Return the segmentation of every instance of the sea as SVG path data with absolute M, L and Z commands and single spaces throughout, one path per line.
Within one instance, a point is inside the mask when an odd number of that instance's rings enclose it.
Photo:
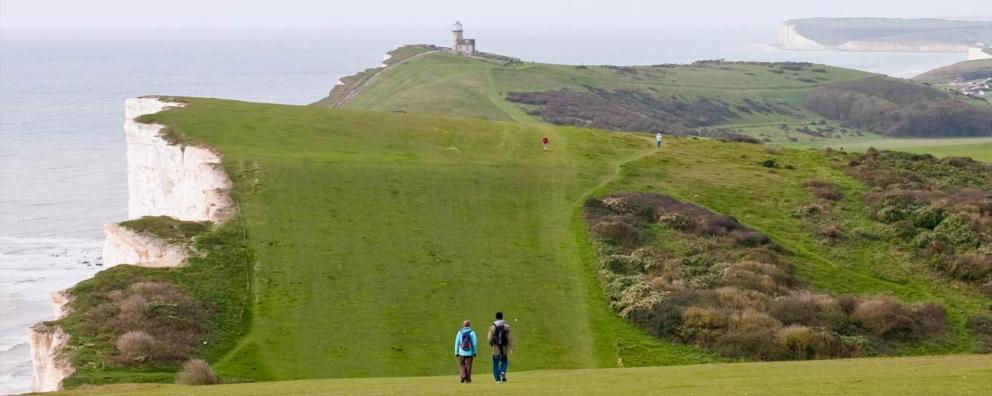
M 33 374 L 26 330 L 34 323 L 55 318 L 50 296 L 101 270 L 102 225 L 126 219 L 126 168 L 123 114 L 125 98 L 154 94 L 212 97 L 290 104 L 309 104 L 325 96 L 338 78 L 380 64 L 385 53 L 399 45 L 413 43 L 449 44 L 451 34 L 444 25 L 436 29 L 190 30 L 0 30 L 0 395 L 28 392 Z M 966 59 L 963 53 L 864 53 L 821 51 L 785 51 L 775 48 L 775 26 L 764 29 L 683 30 L 665 29 L 618 30 L 560 29 L 474 29 L 466 24 L 466 36 L 476 38 L 479 50 L 514 56 L 526 61 L 594 65 L 637 65 L 690 62 L 704 59 L 816 62 L 903 77 Z

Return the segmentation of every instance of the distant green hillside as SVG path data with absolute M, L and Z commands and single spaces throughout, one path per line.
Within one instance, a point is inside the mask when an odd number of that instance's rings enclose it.
M 893 43 L 915 44 L 926 43 L 972 45 L 979 42 L 986 43 L 992 42 L 992 22 L 978 22 L 937 19 L 868 18 L 810 18 L 786 21 L 785 23 L 794 26 L 796 31 L 803 36 L 818 43 L 828 46 L 836 46 L 853 41 L 879 41 Z
M 913 77 L 913 80 L 923 82 L 934 84 L 945 84 L 956 80 L 965 81 L 971 81 L 992 78 L 992 59 L 986 59 L 982 60 L 976 60 L 964 61 L 932 70 Z
M 502 64 L 435 51 L 384 70 L 384 76 L 364 85 L 358 90 L 345 86 L 336 87 L 330 97 L 351 97 L 340 105 L 344 108 L 433 114 L 570 125 L 615 130 L 671 133 L 712 137 L 748 136 L 758 141 L 788 145 L 839 145 L 877 139 L 880 135 L 926 137 L 992 136 L 987 120 L 992 119 L 992 107 L 971 105 L 951 100 L 945 92 L 923 85 L 858 71 L 804 63 L 762 63 L 703 61 L 685 65 L 623 66 L 575 66 L 528 63 Z M 325 99 L 317 105 L 329 105 Z
M 387 76 L 364 86 L 343 108 L 446 115 L 529 122 L 537 121 L 620 130 L 664 130 L 668 132 L 690 132 L 704 135 L 718 129 L 743 130 L 752 125 L 774 125 L 752 134 L 761 139 L 783 142 L 811 139 L 816 135 L 855 136 L 859 131 L 843 130 L 835 124 L 825 132 L 826 125 L 804 130 L 810 121 L 822 118 L 805 108 L 806 93 L 813 87 L 826 83 L 870 76 L 863 72 L 820 65 L 785 63 L 698 62 L 691 65 L 619 66 L 576 66 L 529 63 L 502 64 L 444 53 L 430 53 L 386 70 Z M 339 97 L 352 88 L 340 86 L 331 92 L 331 97 Z M 325 99 L 317 105 L 330 105 Z

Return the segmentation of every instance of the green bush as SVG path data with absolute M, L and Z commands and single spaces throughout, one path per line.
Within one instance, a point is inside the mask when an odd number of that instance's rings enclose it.
M 952 214 L 943 221 L 933 230 L 934 238 L 945 242 L 953 246 L 961 248 L 977 248 L 981 243 L 982 238 L 973 228 L 969 221 L 959 214 Z
M 846 351 L 840 338 L 835 334 L 827 330 L 794 325 L 785 328 L 778 332 L 778 337 L 779 341 L 784 349 L 790 354 L 793 359 L 807 360 L 808 359 L 823 359 L 841 357 L 846 355 Z
M 932 230 L 940 224 L 945 219 L 945 213 L 944 209 L 931 206 L 923 206 L 913 211 L 911 216 L 914 226 L 925 229 Z

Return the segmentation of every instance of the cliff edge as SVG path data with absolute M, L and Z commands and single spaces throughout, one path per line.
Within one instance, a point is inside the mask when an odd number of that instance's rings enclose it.
M 125 118 L 124 129 L 127 141 L 128 205 L 129 218 L 136 219 L 148 216 L 167 216 L 181 221 L 222 223 L 234 215 L 234 205 L 228 193 L 233 183 L 221 167 L 221 157 L 208 148 L 179 144 L 168 141 L 164 135 L 162 125 L 141 123 L 140 117 L 183 105 L 179 103 L 164 101 L 156 97 L 128 98 L 125 104 Z M 149 267 L 173 267 L 183 265 L 187 257 L 187 247 L 148 233 L 138 232 L 121 224 L 110 224 L 105 227 L 105 241 L 103 249 L 104 268 L 125 264 Z M 61 389 L 63 381 L 75 371 L 65 353 L 71 336 L 58 326 L 43 321 L 29 330 L 34 368 L 33 392 L 57 391 Z M 59 318 L 65 316 L 70 297 L 65 291 L 53 298 Z

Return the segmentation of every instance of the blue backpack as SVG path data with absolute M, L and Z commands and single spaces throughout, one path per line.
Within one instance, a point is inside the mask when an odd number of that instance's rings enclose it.
M 472 330 L 468 330 L 461 333 L 461 337 L 460 346 L 461 350 L 469 352 L 473 351 L 473 345 L 471 337 Z

